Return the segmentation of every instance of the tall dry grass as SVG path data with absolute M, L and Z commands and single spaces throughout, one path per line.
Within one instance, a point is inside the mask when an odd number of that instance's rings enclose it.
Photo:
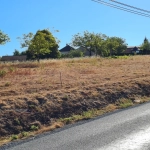
M 0 97 L 1 95 L 0 104 L 0 133 L 6 134 L 24 130 L 28 130 L 28 126 L 33 122 L 38 121 L 42 124 L 51 124 L 56 118 L 69 116 L 71 114 L 81 114 L 81 112 L 94 108 L 100 108 L 105 107 L 109 104 L 116 103 L 117 99 L 130 97 L 131 98 L 150 95 L 149 89 L 150 85 L 150 56 L 131 56 L 127 57 L 122 57 L 115 59 L 98 57 L 52 60 L 41 60 L 40 63 L 36 62 L 26 62 L 4 63 L 0 63 Z M 15 126 L 14 118 L 20 119 L 21 124 Z M 10 123 L 9 126 L 14 126 L 13 130 L 8 128 L 8 122 Z

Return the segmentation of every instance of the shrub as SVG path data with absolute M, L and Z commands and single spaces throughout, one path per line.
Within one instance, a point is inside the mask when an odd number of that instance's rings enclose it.
M 0 77 L 4 77 L 5 76 L 7 72 L 4 70 L 0 70 Z
M 18 135 L 12 135 L 11 138 L 11 140 L 17 140 L 18 139 Z
M 5 84 L 6 88 L 7 87 L 11 85 L 11 83 L 7 82 Z
M 9 69 L 10 74 L 11 73 L 15 71 L 15 68 L 10 66 Z
M 78 57 L 83 57 L 83 52 L 80 50 L 71 50 L 69 53 L 69 55 L 71 58 Z
M 72 50 L 67 54 L 61 54 L 61 58 L 70 58 L 79 57 L 83 57 L 84 55 L 82 51 L 80 50 Z
M 133 105 L 133 104 L 132 100 L 128 99 L 125 99 L 124 98 L 120 99 L 116 104 L 120 107 L 118 108 L 126 108 Z
M 28 132 L 23 131 L 21 134 L 23 138 L 24 137 L 28 136 Z
M 33 125 L 29 128 L 33 131 L 34 131 L 38 130 L 38 126 Z

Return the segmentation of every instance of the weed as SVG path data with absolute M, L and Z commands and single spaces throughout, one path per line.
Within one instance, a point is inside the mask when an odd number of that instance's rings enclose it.
M 15 68 L 11 66 L 9 68 L 9 72 L 11 73 L 15 71 Z
M 83 118 L 88 119 L 92 118 L 94 114 L 94 110 L 93 109 L 88 111 L 83 112 L 82 116 L 83 114 Z
M 29 128 L 33 131 L 35 131 L 39 129 L 39 127 L 34 125 L 33 125 Z
M 11 138 L 11 140 L 17 140 L 18 139 L 18 135 L 12 135 Z
M 29 108 L 36 108 L 36 106 L 34 105 L 29 105 Z
M 67 117 L 69 118 L 64 118 L 63 121 L 66 125 L 67 124 L 71 123 L 73 119 L 71 118 L 73 117 Z
M 133 104 L 132 100 L 128 99 L 120 99 L 122 100 L 118 100 L 120 101 L 115 104 L 117 104 L 119 108 L 126 108 L 133 105 Z
M 8 87 L 9 86 L 12 84 L 8 82 L 6 82 L 4 86 Z
M 26 137 L 30 134 L 29 133 L 24 131 L 21 133 L 22 137 Z
M 5 76 L 7 72 L 4 70 L 0 70 L 0 77 L 4 77 Z
M 20 122 L 18 118 L 15 118 L 14 120 L 17 125 L 20 125 Z

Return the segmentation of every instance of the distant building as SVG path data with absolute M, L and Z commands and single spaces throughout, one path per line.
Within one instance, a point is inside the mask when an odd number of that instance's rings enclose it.
M 95 56 L 97 54 L 95 52 L 91 51 L 91 52 L 85 48 L 81 46 L 82 47 L 80 47 L 76 50 L 81 50 L 83 52 L 84 56 Z
M 90 55 L 90 51 L 87 50 L 83 47 L 82 46 L 76 49 L 67 44 L 66 45 L 66 46 L 59 50 L 61 53 L 62 54 L 67 54 L 72 50 L 81 50 L 83 52 L 84 56 L 95 56 L 95 52 L 91 52 L 91 53 Z
M 59 50 L 61 53 L 62 54 L 67 54 L 72 50 L 76 50 L 74 48 L 67 44 L 66 45 L 66 46 Z
M 27 56 L 25 55 L 21 55 L 23 56 L 2 56 L 2 59 L 1 57 L 0 61 L 6 61 L 4 62 L 8 61 L 12 61 L 10 62 L 15 61 L 26 61 L 27 60 Z
M 136 53 L 136 54 L 140 52 L 140 47 L 138 46 L 131 46 L 127 47 L 127 48 L 124 52 L 124 54 L 132 54 Z

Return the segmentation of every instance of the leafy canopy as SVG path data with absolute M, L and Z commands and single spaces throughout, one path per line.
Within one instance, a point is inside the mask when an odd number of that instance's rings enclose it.
M 126 44 L 124 39 L 117 37 L 109 37 L 104 34 L 98 33 L 97 34 L 88 32 L 89 31 L 84 31 L 84 33 L 82 34 L 79 33 L 74 35 L 72 41 L 72 45 L 76 47 L 82 47 L 86 49 L 86 51 L 89 51 L 91 57 L 91 52 L 94 52 L 97 56 L 97 54 L 101 56 L 107 56 L 115 54 L 115 55 L 120 54 L 127 48 L 127 44 Z
M 20 52 L 19 51 L 15 49 L 15 51 L 13 53 L 14 56 L 19 56 L 20 54 Z
M 84 33 L 82 34 L 79 33 L 74 35 L 72 41 L 72 45 L 76 47 L 81 47 L 85 48 L 85 50 L 90 52 L 89 54 L 91 57 L 91 52 L 93 52 L 97 53 L 97 52 L 101 47 L 104 39 L 106 39 L 106 35 L 102 34 L 98 34 L 87 32 L 89 31 L 84 31 Z
M 18 37 L 16 38 L 20 40 L 21 48 L 23 48 L 27 47 L 28 48 L 31 43 L 31 41 L 34 35 L 32 32 L 27 33 L 29 34 L 23 34 L 23 37 Z
M 127 47 L 127 44 L 126 44 L 124 39 L 117 37 L 108 37 L 105 42 L 106 49 L 107 55 L 111 55 L 109 56 L 114 55 L 122 54 L 126 49 Z
M 44 58 L 45 55 L 48 56 L 52 53 L 51 52 L 55 53 L 53 52 L 58 51 L 58 45 L 54 37 L 49 30 L 45 29 L 43 30 L 38 30 L 30 42 L 29 45 L 27 52 L 31 57 L 31 58 L 35 58 L 39 59 L 40 58 Z
M 140 48 L 142 49 L 140 50 L 146 51 L 150 51 L 150 43 L 146 37 L 145 38 Z
M 10 41 L 10 39 L 7 34 L 4 34 L 0 29 L 0 45 L 4 45 L 5 43 Z

